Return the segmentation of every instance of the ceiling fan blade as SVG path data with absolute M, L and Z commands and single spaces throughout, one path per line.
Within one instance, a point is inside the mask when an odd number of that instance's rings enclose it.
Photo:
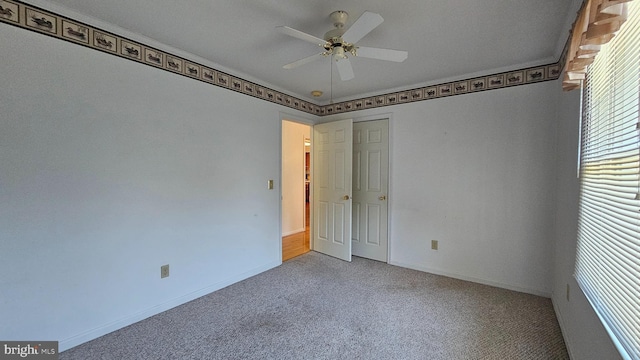
M 305 64 L 308 63 L 312 62 L 319 59 L 323 57 L 323 53 L 319 53 L 293 62 L 285 65 L 282 67 L 285 69 L 292 69 Z
M 399 62 L 403 62 L 408 56 L 408 52 L 406 51 L 386 49 L 379 48 L 363 47 L 358 47 L 356 50 L 356 56 L 360 57 L 376 59 L 390 61 Z
M 283 33 L 296 38 L 322 46 L 326 43 L 326 41 L 317 37 L 289 27 L 285 26 L 278 26 L 275 28 Z
M 371 31 L 381 24 L 384 21 L 380 14 L 365 11 L 352 25 L 343 35 L 343 39 L 351 43 L 356 43 Z
M 342 81 L 352 80 L 355 76 L 350 62 L 349 59 L 345 58 L 344 59 L 340 59 L 336 61 L 336 66 L 338 70 L 338 72 Z

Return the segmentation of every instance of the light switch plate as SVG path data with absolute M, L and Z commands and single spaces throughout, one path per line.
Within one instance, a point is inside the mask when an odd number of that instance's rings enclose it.
M 273 180 L 268 180 L 267 185 L 267 189 L 269 190 L 273 190 L 274 184 L 273 185 Z

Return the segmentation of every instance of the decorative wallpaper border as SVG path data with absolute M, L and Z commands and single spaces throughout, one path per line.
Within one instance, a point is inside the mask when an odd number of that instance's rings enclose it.
M 319 116 L 331 115 L 366 109 L 434 99 L 528 84 L 558 79 L 561 73 L 560 61 L 556 63 L 479 77 L 427 86 L 413 89 L 389 93 L 326 105 L 320 105 L 309 102 L 186 59 L 128 39 L 57 14 L 14 0 L 0 0 L 0 21 L 16 26 L 84 46 L 113 55 L 244 94 L 250 96 Z
M 26 29 L 91 48 L 103 52 L 170 72 L 234 91 L 313 114 L 320 114 L 320 106 L 226 73 L 126 38 L 91 26 L 45 10 L 13 0 L 0 0 L 0 21 Z
M 472 78 L 422 87 L 410 90 L 406 90 L 353 100 L 323 106 L 321 110 L 322 115 L 336 114 L 365 109 L 388 106 L 418 101 L 422 101 L 483 91 L 522 85 L 558 79 L 561 72 L 560 62 L 551 64 L 479 77 Z

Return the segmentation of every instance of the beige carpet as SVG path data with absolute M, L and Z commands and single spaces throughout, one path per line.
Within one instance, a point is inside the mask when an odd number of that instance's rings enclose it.
M 549 299 L 397 267 L 356 257 L 351 264 L 315 252 L 311 252 L 286 262 L 281 266 L 115 332 L 61 353 L 60 359 L 360 359 L 569 359 L 564 342 Z

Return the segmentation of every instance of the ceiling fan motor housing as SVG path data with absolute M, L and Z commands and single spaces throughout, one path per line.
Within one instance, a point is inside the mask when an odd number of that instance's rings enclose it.
M 334 26 L 337 28 L 343 28 L 347 21 L 349 16 L 347 12 L 345 11 L 338 10 L 331 13 L 330 16 Z

